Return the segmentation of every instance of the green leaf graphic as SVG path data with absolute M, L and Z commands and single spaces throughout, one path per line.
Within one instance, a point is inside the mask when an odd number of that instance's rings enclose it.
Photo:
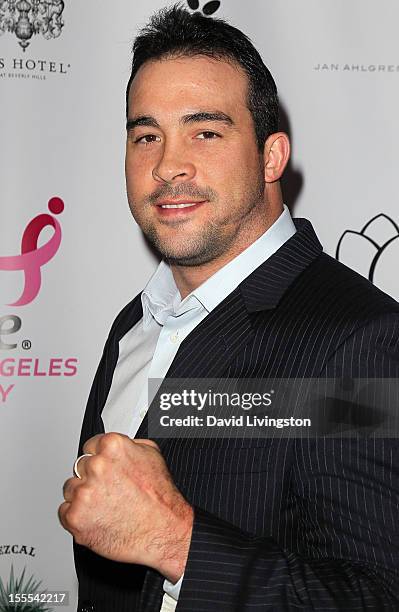
M 9 582 L 5 585 L 0 576 L 0 612 L 53 612 L 51 608 L 45 607 L 44 603 L 36 602 L 28 602 L 10 603 L 10 595 L 14 595 L 17 593 L 38 594 L 41 581 L 36 581 L 33 575 L 28 579 L 25 579 L 25 572 L 26 568 L 24 568 L 19 578 L 14 576 L 14 569 L 12 564 L 11 568 Z

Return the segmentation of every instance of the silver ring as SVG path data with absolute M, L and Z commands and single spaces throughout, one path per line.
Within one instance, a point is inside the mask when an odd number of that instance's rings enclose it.
M 77 467 L 80 460 L 84 457 L 94 456 L 93 455 L 92 453 L 86 453 L 84 454 L 83 454 L 77 458 L 74 464 L 73 470 L 74 474 L 77 478 L 82 479 L 82 478 L 78 471 Z

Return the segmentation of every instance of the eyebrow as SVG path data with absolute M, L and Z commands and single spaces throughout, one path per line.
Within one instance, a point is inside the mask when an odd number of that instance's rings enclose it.
M 151 127 L 160 128 L 159 123 L 152 116 L 146 116 L 142 115 L 144 116 L 139 116 L 135 118 L 128 119 L 126 125 L 126 131 L 134 130 L 133 129 L 138 126 L 146 126 Z
M 186 125 L 192 123 L 207 122 L 221 122 L 229 126 L 233 126 L 234 122 L 232 118 L 224 112 L 218 111 L 201 111 L 184 115 L 179 121 L 181 124 Z M 152 116 L 142 115 L 128 120 L 126 124 L 126 130 L 129 131 L 139 126 L 145 126 L 149 127 L 160 128 L 158 121 Z
M 234 122 L 230 116 L 223 112 L 219 111 L 208 112 L 206 111 L 200 111 L 195 113 L 184 115 L 181 119 L 181 123 L 186 124 L 206 121 L 213 122 L 221 122 L 226 124 L 230 126 L 234 125 Z

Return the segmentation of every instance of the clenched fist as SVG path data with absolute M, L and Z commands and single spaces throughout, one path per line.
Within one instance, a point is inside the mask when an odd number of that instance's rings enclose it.
M 149 440 L 132 440 L 127 436 L 116 433 L 108 433 L 94 436 L 85 443 L 82 452 L 94 454 L 79 461 L 79 471 L 81 479 L 74 477 L 67 480 L 63 486 L 64 501 L 58 511 L 60 522 L 73 536 L 76 542 L 109 559 L 122 562 L 142 564 L 157 570 L 174 584 L 184 572 L 190 543 L 194 511 L 176 487 L 157 445 Z

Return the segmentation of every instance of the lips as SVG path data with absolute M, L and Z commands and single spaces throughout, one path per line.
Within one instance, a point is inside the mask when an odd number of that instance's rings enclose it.
M 164 216 L 180 215 L 184 215 L 194 211 L 198 209 L 202 205 L 206 202 L 206 200 L 200 201 L 196 201 L 182 200 L 180 201 L 166 200 L 156 204 L 156 207 L 159 213 Z

